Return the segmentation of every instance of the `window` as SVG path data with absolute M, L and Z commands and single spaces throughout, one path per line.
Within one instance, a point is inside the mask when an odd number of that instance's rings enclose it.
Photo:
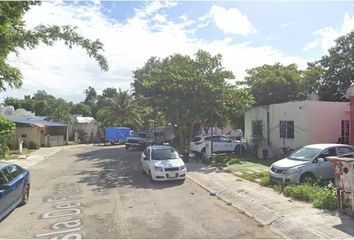
M 8 181 L 7 179 L 2 172 L 1 170 L 0 172 L 0 186 L 9 182 Z
M 323 158 L 331 156 L 335 156 L 337 155 L 336 150 L 336 148 L 332 147 L 333 148 L 329 148 L 324 150 L 323 151 L 320 155 L 321 158 Z
M 280 138 L 294 138 L 294 121 L 280 121 L 279 127 L 280 131 Z
M 262 121 L 256 120 L 258 121 L 252 121 L 252 136 L 258 136 L 262 137 L 263 135 L 263 126 Z
M 231 139 L 224 137 L 220 137 L 220 141 L 226 143 L 224 142 L 228 143 L 231 143 L 232 142 Z
M 3 171 L 4 176 L 8 179 L 9 182 L 12 181 L 13 177 L 12 177 L 11 173 L 8 168 L 5 168 Z
M 348 155 L 352 155 L 354 154 L 353 149 L 352 149 L 348 147 L 339 147 L 337 148 L 338 154 L 338 156 Z
M 350 137 L 349 132 L 349 120 L 342 120 L 341 123 L 341 143 L 348 144 L 349 144 Z
M 11 178 L 14 179 L 20 175 L 23 171 L 23 169 L 15 165 L 11 165 L 5 168 L 5 172 L 8 172 L 6 173 L 11 174 Z

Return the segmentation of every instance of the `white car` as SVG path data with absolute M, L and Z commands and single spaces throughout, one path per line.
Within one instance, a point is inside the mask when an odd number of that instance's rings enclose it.
M 220 135 L 216 135 L 214 136 L 213 137 L 213 153 L 229 152 L 233 152 L 236 154 L 243 154 L 247 151 L 247 147 L 246 143 L 243 142 L 238 140 L 233 140 L 224 136 Z M 206 153 L 206 141 L 211 141 L 211 136 L 209 135 L 201 135 L 194 137 L 193 141 L 190 144 L 190 151 L 197 155 L 202 155 Z
M 149 146 L 142 152 L 141 157 L 141 165 L 143 169 L 146 173 L 150 175 L 151 179 L 154 181 L 177 180 L 185 180 L 187 171 L 185 164 L 178 153 L 175 149 L 169 146 Z

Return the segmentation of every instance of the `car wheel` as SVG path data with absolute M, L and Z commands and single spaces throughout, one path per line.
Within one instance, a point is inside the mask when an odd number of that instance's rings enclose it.
M 316 180 L 316 176 L 315 178 L 314 174 L 310 173 L 305 173 L 301 175 L 300 179 L 300 183 L 309 183 L 311 184 L 315 182 Z
M 22 196 L 22 200 L 20 204 L 20 206 L 22 206 L 26 204 L 27 204 L 27 203 L 29 199 L 29 192 L 30 188 L 28 184 L 23 188 Z
M 207 158 L 206 153 L 206 148 L 204 148 L 201 150 L 200 157 L 202 160 L 203 160 Z
M 246 150 L 244 146 L 240 145 L 236 145 L 234 151 L 235 155 L 241 155 L 245 154 Z

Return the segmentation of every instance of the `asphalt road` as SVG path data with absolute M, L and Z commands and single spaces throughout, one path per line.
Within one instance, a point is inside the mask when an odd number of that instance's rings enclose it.
M 214 197 L 194 183 L 187 179 L 183 184 L 179 182 L 172 182 L 152 183 L 140 168 L 140 152 L 127 151 L 121 146 L 82 146 L 63 151 L 34 166 L 30 169 L 32 182 L 30 200 L 28 204 L 15 210 L 0 223 L 0 238 L 139 238 L 280 238 L 275 233 L 271 232 L 269 228 L 258 223 L 233 207 Z

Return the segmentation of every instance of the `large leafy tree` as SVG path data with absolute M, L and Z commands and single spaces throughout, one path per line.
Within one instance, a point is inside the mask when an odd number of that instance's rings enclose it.
M 345 101 L 345 95 L 346 91 L 349 87 L 354 81 L 354 30 L 346 35 L 338 38 L 335 46 L 329 49 L 328 55 L 323 56 L 321 60 L 315 64 L 321 67 L 324 72 L 322 78 L 318 81 L 319 87 L 319 96 L 321 100 L 330 101 Z
M 0 117 L 0 157 L 4 157 L 9 149 L 7 145 L 12 142 L 12 136 L 14 135 L 15 131 L 16 128 L 14 123 L 4 118 Z
M 284 102 L 298 100 L 302 100 L 306 99 L 306 93 L 303 84 L 302 75 L 302 71 L 299 70 L 295 64 L 291 64 L 287 66 L 278 63 L 273 65 L 265 65 L 248 70 L 247 71 L 247 75 L 244 82 L 249 88 L 250 93 L 254 96 L 257 105 L 265 105 Z
M 75 27 L 67 26 L 58 26 L 54 25 L 50 26 L 40 25 L 32 29 L 26 29 L 23 19 L 24 14 L 29 10 L 31 6 L 41 4 L 37 1 L 5 1 L 0 3 L 0 91 L 4 91 L 7 87 L 18 88 L 22 85 L 22 78 L 20 70 L 10 65 L 6 60 L 10 53 L 18 53 L 18 49 L 33 49 L 42 43 L 51 46 L 57 41 L 61 40 L 70 48 L 76 45 L 81 47 L 86 50 L 87 54 L 97 60 L 102 70 L 108 70 L 108 65 L 106 60 L 100 52 L 103 51 L 103 44 L 98 40 L 92 41 L 85 38 L 76 32 Z
M 92 116 L 91 109 L 91 107 L 82 102 L 81 102 L 77 104 L 74 104 L 71 108 L 71 109 L 70 113 L 73 114 L 78 115 L 82 115 L 84 117 L 88 117 Z
M 190 139 L 194 129 L 199 126 L 209 127 L 214 125 L 223 126 L 227 121 L 229 116 L 226 112 L 232 108 L 226 109 L 225 101 L 229 100 L 227 92 L 232 89 L 237 93 L 237 88 L 226 83 L 226 79 L 230 79 L 234 78 L 232 72 L 225 70 L 222 66 L 222 59 L 221 55 L 212 56 L 207 52 L 200 50 L 196 53 L 195 58 L 178 54 L 172 55 L 164 59 L 159 59 L 155 57 L 150 58 L 143 67 L 134 71 L 134 81 L 132 84 L 134 94 L 139 101 L 145 101 L 148 105 L 152 106 L 155 112 L 162 112 L 165 116 L 168 122 L 177 127 L 177 133 L 180 137 L 180 141 L 183 145 Z M 247 103 L 251 103 L 251 97 L 246 91 L 244 97 L 245 98 L 236 100 L 233 111 L 242 111 Z

